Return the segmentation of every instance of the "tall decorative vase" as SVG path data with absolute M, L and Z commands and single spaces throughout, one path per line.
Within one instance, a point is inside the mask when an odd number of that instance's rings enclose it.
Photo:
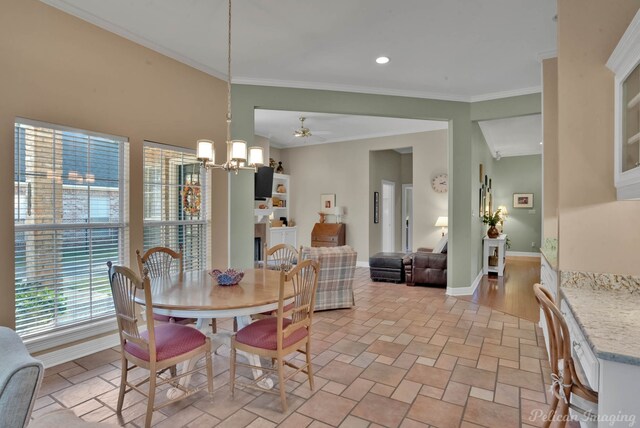
M 500 233 L 496 226 L 490 226 L 487 232 L 487 236 L 492 239 L 497 238 L 500 234 Z

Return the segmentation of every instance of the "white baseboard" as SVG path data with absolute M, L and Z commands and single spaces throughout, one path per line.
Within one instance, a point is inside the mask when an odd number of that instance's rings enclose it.
M 79 343 L 74 345 L 35 356 L 33 357 L 43 362 L 45 368 L 51 367 L 70 361 L 113 347 L 119 345 L 119 336 L 117 332 L 109 335 Z
M 369 262 L 367 261 L 357 261 L 356 263 L 356 267 L 364 267 L 369 268 Z
M 481 269 L 480 271 L 470 286 L 466 287 L 447 287 L 446 295 L 453 296 L 473 295 L 481 281 L 483 276 L 483 272 Z
M 510 251 L 506 251 L 506 256 L 511 257 L 535 257 L 539 258 L 541 253 L 537 252 L 530 252 Z

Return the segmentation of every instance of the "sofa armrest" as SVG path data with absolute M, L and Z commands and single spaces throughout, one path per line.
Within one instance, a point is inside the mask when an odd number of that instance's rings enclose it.
M 44 371 L 43 363 L 31 357 L 17 333 L 7 327 L 0 327 L 0 346 L 3 354 L 0 369 L 0 427 L 22 427 L 28 424 L 34 403 L 37 397 L 37 392 L 41 383 Z
M 415 285 L 413 271 L 413 254 L 408 254 L 403 257 L 403 266 L 405 273 L 405 281 L 407 286 L 411 286 Z

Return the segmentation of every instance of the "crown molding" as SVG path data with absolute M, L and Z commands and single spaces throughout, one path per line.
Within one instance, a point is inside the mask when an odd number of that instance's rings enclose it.
M 541 149 L 537 149 L 521 150 L 511 150 L 504 152 L 500 150 L 498 150 L 500 153 L 501 158 L 512 157 L 522 156 L 535 155 L 541 155 L 542 153 Z M 495 153 L 492 153 L 492 154 L 495 159 Z
M 558 56 L 557 50 L 554 50 L 556 49 L 548 51 L 542 52 L 537 55 L 538 62 L 542 63 L 543 60 L 554 58 Z
M 637 58 L 640 57 L 640 10 L 639 10 L 621 38 L 609 58 L 606 64 L 610 70 L 624 78 L 633 70 L 637 63 Z
M 41 2 L 103 29 L 170 58 L 217 78 L 226 81 L 227 79 L 226 75 L 213 68 L 194 60 L 179 53 L 147 39 L 137 34 L 131 32 L 115 24 L 68 3 L 63 0 L 40 0 Z
M 383 88 L 337 84 L 314 82 L 291 81 L 272 79 L 265 79 L 246 77 L 237 77 L 233 79 L 233 84 L 276 87 L 317 90 L 322 90 L 357 93 L 394 96 L 440 100 L 444 101 L 465 102 L 469 102 L 469 97 L 460 95 L 456 95 L 422 91 L 402 90 Z
M 442 121 L 443 125 L 441 128 L 436 128 L 426 131 L 400 133 L 396 132 L 382 132 L 359 135 L 355 137 L 346 139 L 342 138 L 338 139 L 325 139 L 322 141 L 318 141 L 310 142 L 306 140 L 302 140 L 298 143 L 292 144 L 286 144 L 284 145 L 269 138 L 271 146 L 280 149 L 285 149 L 310 146 L 324 144 L 328 144 L 352 141 L 358 141 L 367 139 L 378 138 L 416 134 L 427 132 L 432 132 L 436 131 L 447 130 L 448 128 L 447 122 Z
M 542 92 L 541 86 L 534 86 L 536 87 L 531 87 L 513 90 L 491 93 L 476 96 L 472 96 L 468 99 L 470 103 L 499 99 L 533 94 Z
M 531 94 L 536 93 L 541 93 L 541 86 L 530 87 L 521 89 L 490 93 L 474 96 L 467 96 L 446 94 L 423 91 L 400 90 L 384 88 L 377 88 L 347 85 L 312 82 L 290 81 L 271 79 L 264 79 L 244 77 L 238 77 L 233 79 L 233 84 L 261 86 L 293 88 L 301 89 L 324 90 L 381 95 L 396 96 L 446 101 L 463 102 L 477 102 Z

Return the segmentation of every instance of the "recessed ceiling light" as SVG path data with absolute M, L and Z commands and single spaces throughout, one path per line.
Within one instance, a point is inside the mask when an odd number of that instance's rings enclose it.
M 543 142 L 541 140 L 539 144 L 542 145 L 543 145 Z
M 390 60 L 389 58 L 385 56 L 381 56 L 381 57 L 376 58 L 376 63 L 381 64 L 387 64 Z

